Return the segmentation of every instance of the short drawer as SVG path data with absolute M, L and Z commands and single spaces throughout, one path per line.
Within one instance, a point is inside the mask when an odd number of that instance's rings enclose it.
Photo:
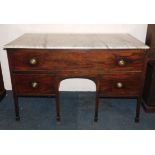
M 107 71 L 141 71 L 143 67 L 144 59 L 144 50 L 90 50 L 36 50 L 22 49 L 20 50 L 16 50 L 8 51 L 8 53 L 10 68 L 14 71 L 27 71 L 40 70 L 61 71 L 59 72 L 66 70 L 79 70 L 79 69 L 83 70 L 100 71 L 98 72 Z
M 115 73 L 111 74 L 107 74 L 103 75 L 104 76 L 100 79 L 99 88 L 100 94 L 104 95 L 102 96 L 113 97 L 130 97 L 138 96 L 140 94 L 140 90 L 142 83 L 141 78 L 141 74 L 139 73 Z
M 29 74 L 14 74 L 12 78 L 13 78 L 13 88 L 17 94 L 24 95 L 42 95 L 55 94 L 56 89 L 56 85 L 55 80 L 54 78 L 48 75 L 43 74 L 45 75 Z

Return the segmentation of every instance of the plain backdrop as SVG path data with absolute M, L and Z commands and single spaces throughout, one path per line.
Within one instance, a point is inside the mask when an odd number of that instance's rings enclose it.
M 58 24 L 21 24 L 11 24 L 3 25 L 5 24 L 0 24 L 0 57 L 3 75 L 4 79 L 4 83 L 5 87 L 8 91 L 12 89 L 11 84 L 9 70 L 7 56 L 6 51 L 2 49 L 4 45 L 15 39 L 21 35 L 25 33 L 128 33 L 132 35 L 143 42 L 145 42 L 147 26 L 147 24 Z M 60 89 L 62 91 L 95 91 L 95 85 L 92 81 L 85 79 L 68 79 L 61 82 Z

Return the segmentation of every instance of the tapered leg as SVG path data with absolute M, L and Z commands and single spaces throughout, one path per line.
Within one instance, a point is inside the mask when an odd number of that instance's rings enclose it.
M 99 96 L 97 91 L 96 94 L 96 99 L 95 110 L 95 114 L 94 121 L 97 122 L 98 120 L 98 116 L 99 102 Z
M 15 109 L 16 119 L 16 121 L 19 121 L 20 120 L 19 109 L 18 96 L 17 97 L 14 93 L 13 96 Z
M 95 110 L 95 114 L 94 121 L 97 122 L 98 121 L 98 117 L 99 103 L 99 82 L 97 80 L 96 87 L 96 99 Z
M 140 120 L 140 113 L 141 101 L 141 97 L 138 97 L 137 100 L 136 113 L 135 121 L 137 124 Z
M 56 117 L 57 121 L 60 121 L 60 108 L 59 95 L 59 90 L 56 95 Z

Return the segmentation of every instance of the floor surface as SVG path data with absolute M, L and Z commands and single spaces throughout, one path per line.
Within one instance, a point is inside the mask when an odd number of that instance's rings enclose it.
M 99 121 L 96 124 L 93 120 L 94 116 L 95 93 L 91 92 L 60 92 L 61 116 L 61 123 L 57 123 L 55 117 L 55 98 L 38 98 L 27 97 L 19 98 L 21 119 L 18 123 L 15 119 L 14 108 L 12 99 L 12 95 L 11 91 L 8 91 L 6 96 L 0 104 L 0 129 L 3 130 L 138 130 L 155 130 L 155 113 L 149 114 L 151 113 L 145 113 L 141 107 L 141 116 L 140 123 L 136 123 L 134 122 L 136 103 L 136 99 L 100 99 Z

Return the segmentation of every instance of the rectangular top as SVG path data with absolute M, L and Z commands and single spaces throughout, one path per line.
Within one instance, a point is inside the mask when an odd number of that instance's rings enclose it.
M 5 49 L 12 48 L 17 48 L 36 49 L 148 49 L 149 47 L 140 41 L 128 34 L 79 34 L 41 34 L 37 33 L 29 34 L 29 33 L 23 35 L 15 40 L 4 46 Z

